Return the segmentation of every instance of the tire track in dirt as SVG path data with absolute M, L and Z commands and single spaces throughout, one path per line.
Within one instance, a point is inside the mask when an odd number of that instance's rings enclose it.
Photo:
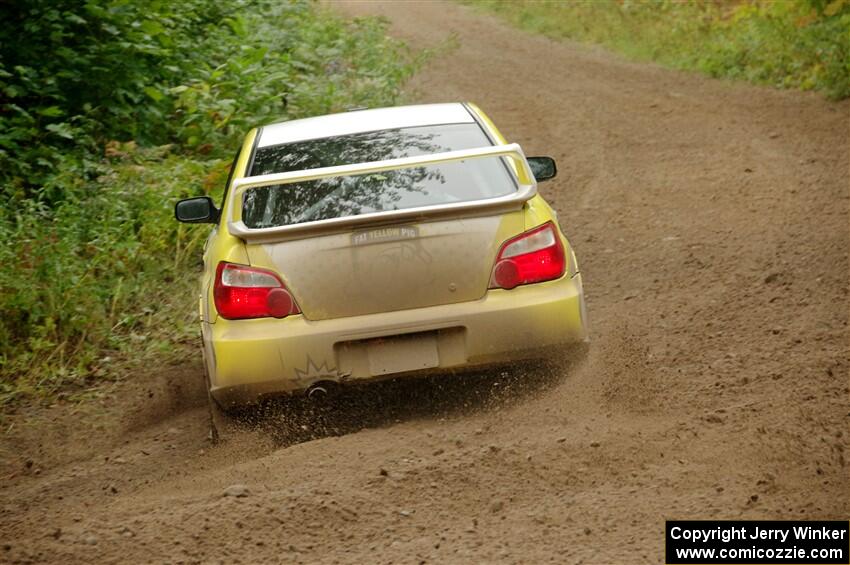
M 418 46 L 434 45 L 454 32 L 460 47 L 430 63 L 409 87 L 418 102 L 470 100 L 482 105 L 511 141 L 520 142 L 529 154 L 549 153 L 559 161 L 561 175 L 540 190 L 557 209 L 585 276 L 594 343 L 586 357 L 545 370 L 385 384 L 349 394 L 330 414 L 303 415 L 288 437 L 247 431 L 224 447 L 208 447 L 195 366 L 168 369 L 120 384 L 82 418 L 59 409 L 25 420 L 3 438 L 5 484 L 0 489 L 0 561 L 207 562 L 565 562 L 615 563 L 660 562 L 665 518 L 847 518 L 848 332 L 848 149 L 850 106 L 813 95 L 733 84 L 621 60 L 598 50 L 532 36 L 456 4 L 405 2 L 336 4 L 343 12 L 386 14 L 394 33 Z M 221 496 L 226 486 L 245 483 L 251 494 L 241 498 Z

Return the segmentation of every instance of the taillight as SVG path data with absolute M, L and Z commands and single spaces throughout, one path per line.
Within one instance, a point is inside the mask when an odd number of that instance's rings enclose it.
M 282 318 L 292 314 L 300 313 L 298 306 L 278 275 L 271 271 L 232 263 L 220 262 L 217 268 L 214 290 L 214 302 L 219 315 L 227 319 L 243 319 L 269 317 Z
M 506 241 L 500 250 L 491 277 L 490 288 L 512 289 L 520 285 L 542 282 L 559 278 L 564 275 L 566 264 L 565 250 L 553 222 L 548 223 Z

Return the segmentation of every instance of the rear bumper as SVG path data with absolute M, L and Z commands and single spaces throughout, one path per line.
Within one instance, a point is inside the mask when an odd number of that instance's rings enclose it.
M 264 395 L 302 390 L 319 381 L 344 382 L 464 368 L 548 356 L 555 347 L 586 340 L 587 336 L 581 274 L 550 282 L 520 287 L 509 291 L 491 290 L 480 300 L 469 302 L 311 322 L 300 315 L 287 318 L 230 321 L 220 318 L 215 324 L 202 323 L 205 359 L 210 375 L 213 396 L 226 405 L 252 402 Z M 425 370 L 406 366 L 402 348 L 400 365 L 376 366 L 369 352 L 377 338 L 394 338 L 393 343 L 425 343 L 436 352 Z

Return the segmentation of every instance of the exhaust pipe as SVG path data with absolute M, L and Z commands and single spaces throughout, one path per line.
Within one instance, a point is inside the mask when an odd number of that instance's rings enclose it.
M 317 401 L 325 399 L 327 397 L 328 393 L 327 389 L 324 386 L 316 384 L 308 388 L 306 392 L 306 396 L 311 400 Z

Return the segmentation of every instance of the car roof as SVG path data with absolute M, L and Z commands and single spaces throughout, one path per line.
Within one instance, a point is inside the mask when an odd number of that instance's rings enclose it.
M 306 140 L 390 129 L 436 125 L 474 122 L 474 118 L 463 103 L 442 103 L 359 110 L 276 123 L 261 127 L 257 147 L 265 147 Z

